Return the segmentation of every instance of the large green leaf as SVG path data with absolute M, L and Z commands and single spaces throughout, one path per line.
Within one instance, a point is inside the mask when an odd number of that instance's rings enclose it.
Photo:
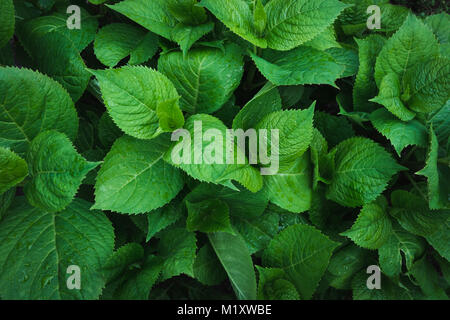
M 0 224 L 0 293 L 3 299 L 98 299 L 105 282 L 101 268 L 113 252 L 114 242 L 114 233 L 111 223 L 101 211 L 89 211 L 90 204 L 83 200 L 77 199 L 64 210 L 57 213 L 50 213 L 30 206 L 23 197 L 18 197 L 4 217 Z M 70 290 L 66 284 L 70 275 L 67 271 L 70 265 L 77 265 L 80 269 L 81 290 Z
M 268 47 L 278 50 L 286 51 L 294 48 L 312 39 L 318 35 L 331 25 L 340 13 L 347 5 L 336 0 L 318 0 L 314 1 L 304 0 L 272 0 L 266 5 L 265 9 L 267 13 L 267 26 L 265 31 Z
M 78 153 L 68 138 L 63 134 L 53 130 L 41 133 L 31 143 L 27 156 L 27 162 L 29 167 L 30 181 L 25 185 L 24 192 L 30 204 L 49 212 L 56 212 L 65 208 L 73 199 L 78 189 L 88 172 L 92 170 L 99 165 L 99 162 L 88 162 Z
M 21 182 L 28 174 L 28 167 L 26 162 L 21 158 L 13 152 L 11 150 L 0 147 L 0 195 Z
M 74 105 L 67 92 L 56 82 L 50 78 L 39 73 L 27 69 L 9 68 L 0 68 L 0 96 L 3 97 L 0 106 L 0 146 L 9 148 L 20 155 L 24 155 L 28 149 L 30 143 L 40 132 L 51 129 L 64 133 L 72 140 L 76 138 L 78 127 L 78 120 L 76 111 Z
M 164 153 L 168 147 L 168 140 L 164 136 L 148 141 L 136 139 L 128 136 L 124 136 L 116 141 L 104 160 L 103 164 L 98 174 L 95 189 L 96 202 L 94 208 L 132 214 L 148 212 L 164 205 L 174 198 L 184 185 L 184 180 L 180 171 L 162 160 Z
M 239 235 L 232 235 L 228 233 L 219 232 L 208 234 L 208 237 L 211 244 L 227 274 L 231 284 L 235 292 L 237 298 L 241 300 L 256 300 L 256 280 L 254 268 L 252 260 L 245 243 Z
M 405 168 L 396 163 L 392 156 L 381 147 L 370 139 L 359 137 L 355 137 L 344 141 L 337 146 L 330 152 L 334 157 L 334 170 L 331 184 L 328 188 L 327 193 L 328 198 L 342 205 L 347 206 L 354 207 L 369 203 L 377 198 L 385 189 L 392 176 Z
M 264 253 L 263 258 L 264 264 L 273 267 L 283 269 L 289 279 L 295 286 L 303 299 L 310 299 L 314 292 L 327 267 L 333 251 L 338 244 L 330 240 L 314 227 L 302 224 L 298 224 L 286 228 L 273 239 Z
M 326 52 L 320 51 L 311 47 L 302 46 L 287 52 L 282 52 L 271 50 L 264 51 L 263 57 L 260 57 L 253 53 L 250 54 L 260 72 L 271 82 L 276 85 L 322 84 L 334 85 L 335 81 L 343 75 L 345 68 L 343 65 L 338 64 L 332 56 Z
M 126 66 L 118 69 L 96 70 L 90 70 L 97 77 L 105 104 L 114 122 L 126 133 L 134 137 L 141 139 L 151 139 L 158 135 L 164 131 L 172 131 L 182 126 L 184 122 L 184 118 L 178 106 L 179 95 L 170 80 L 162 74 L 152 69 L 141 66 Z M 168 121 L 169 127 L 164 123 Z
M 213 113 L 222 107 L 230 98 L 233 92 L 240 83 L 243 73 L 243 61 L 237 47 L 233 45 L 229 45 L 225 47 L 225 53 L 218 49 L 210 48 L 200 48 L 191 50 L 184 58 L 182 52 L 173 52 L 162 55 L 158 62 L 158 70 L 164 74 L 170 79 L 181 96 L 180 105 L 183 110 L 193 114 L 196 113 Z

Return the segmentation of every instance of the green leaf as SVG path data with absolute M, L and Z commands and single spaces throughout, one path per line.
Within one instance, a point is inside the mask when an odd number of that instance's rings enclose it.
M 295 213 L 300 213 L 308 210 L 311 206 L 312 189 L 311 180 L 312 182 L 311 166 L 309 160 L 309 155 L 305 154 L 297 159 L 290 168 L 280 170 L 280 171 L 273 175 L 266 176 L 263 190 L 269 199 L 269 201 L 288 211 Z
M 146 239 L 147 242 L 157 233 L 162 230 L 178 221 L 184 214 L 184 212 L 179 202 L 170 202 L 170 203 L 161 208 L 156 209 L 146 214 L 148 227 Z
M 261 0 L 256 0 L 256 2 L 254 2 L 253 15 L 253 22 L 254 28 L 258 36 L 262 37 L 264 34 L 265 29 L 267 24 L 267 15 L 265 11 L 264 6 Z
M 203 284 L 208 286 L 217 285 L 224 281 L 227 277 L 226 273 L 211 246 L 207 243 L 200 249 L 197 255 L 194 265 L 194 275 L 197 280 Z
M 334 147 L 341 142 L 356 135 L 349 121 L 345 117 L 341 116 L 335 116 L 328 113 L 319 111 L 315 113 L 314 118 L 314 125 L 320 132 L 324 137 L 328 143 L 330 148 Z
M 28 174 L 28 167 L 26 162 L 21 158 L 13 152 L 7 149 L 0 147 L 0 195 L 4 193 L 11 188 L 23 181 Z
M 64 35 L 57 31 L 53 31 L 39 35 L 38 29 L 35 29 L 33 25 L 25 23 L 20 25 L 17 29 L 17 34 L 21 43 L 40 71 L 53 78 L 61 84 L 69 93 L 73 101 L 78 101 L 81 97 L 86 89 L 90 79 L 90 75 L 83 60 L 80 55 L 78 49 L 73 42 Z
M 65 208 L 73 199 L 78 189 L 88 172 L 92 170 L 99 165 L 99 162 L 88 162 L 78 153 L 70 141 L 64 134 L 54 131 L 47 131 L 38 135 L 31 143 L 27 156 L 27 161 L 29 168 L 30 181 L 25 185 L 24 192 L 30 204 L 49 212 L 56 212 Z
M 3 299 L 44 299 L 48 300 L 57 299 L 98 299 L 105 282 L 102 273 L 102 266 L 112 253 L 114 244 L 114 233 L 111 223 L 101 211 L 89 211 L 90 204 L 83 200 L 77 199 L 64 210 L 57 213 L 50 213 L 30 206 L 23 197 L 19 197 L 13 204 L 0 223 L 0 293 Z M 66 283 L 71 275 L 66 272 L 70 265 L 77 265 L 80 269 L 81 290 L 69 290 Z
M 15 14 L 13 0 L 4 0 L 0 5 L 0 48 L 4 47 L 9 40 L 11 39 L 14 33 L 15 21 Z
M 122 246 L 116 250 L 114 252 L 104 265 L 102 269 L 103 269 L 104 276 L 108 283 L 114 280 L 127 270 L 132 264 L 139 263 L 144 257 L 144 250 L 141 245 L 131 242 Z
M 283 269 L 289 280 L 293 283 L 303 299 L 310 299 L 314 292 L 327 267 L 333 251 L 339 244 L 330 240 L 318 230 L 311 226 L 302 224 L 298 224 L 286 228 L 282 231 L 273 239 L 264 253 L 263 258 L 263 263 L 268 266 Z
M 380 86 L 380 90 L 378 96 L 369 100 L 369 101 L 378 103 L 382 105 L 390 112 L 403 121 L 409 121 L 413 119 L 416 114 L 405 106 L 402 100 L 401 84 L 397 75 L 393 73 L 388 73 L 382 80 Z
M 356 75 L 358 71 L 358 67 L 359 63 L 358 59 L 358 55 L 356 51 L 352 49 L 346 48 L 339 48 L 336 47 L 325 50 L 325 52 L 331 55 L 335 59 L 336 63 L 344 67 L 343 73 L 339 76 L 343 78 L 350 77 Z
M 447 295 L 442 287 L 442 280 L 439 275 L 437 271 L 431 262 L 430 263 L 425 255 L 424 257 L 414 263 L 410 271 L 411 275 L 415 278 L 423 292 L 427 297 L 428 299 L 439 300 L 449 300 Z
M 446 222 L 447 218 L 449 217 L 448 213 L 440 211 L 430 211 L 425 201 L 420 197 L 406 191 L 400 190 L 396 190 L 391 195 L 391 200 L 393 208 L 390 209 L 390 214 L 397 219 L 401 226 L 406 230 L 416 235 L 427 237 L 438 231 Z
M 139 64 L 144 62 L 151 58 L 156 52 L 158 48 L 158 40 L 156 35 L 150 32 L 147 32 L 141 28 L 132 25 L 121 23 L 113 23 L 102 27 L 95 37 L 94 48 L 95 56 L 105 65 L 109 67 L 114 67 L 123 59 L 130 55 L 130 64 Z M 145 50 L 145 52 L 138 52 Z
M 98 23 L 97 19 L 89 14 L 90 13 L 80 6 L 80 21 L 81 29 L 69 29 L 67 26 L 67 22 L 68 16 L 65 11 L 60 10 L 49 15 L 42 16 L 29 20 L 25 22 L 25 28 L 32 31 L 33 36 L 41 37 L 48 33 L 56 32 L 62 35 L 73 43 L 78 52 L 83 51 L 94 39 L 98 27 Z
M 229 209 L 226 203 L 218 199 L 211 199 L 193 203 L 187 201 L 186 205 L 188 212 L 188 216 L 186 222 L 186 227 L 188 231 L 199 231 L 204 233 L 221 232 L 228 232 L 234 235 L 234 232 L 230 224 Z
M 176 89 L 181 95 L 180 105 L 183 110 L 193 114 L 196 113 L 212 113 L 218 110 L 230 99 L 233 92 L 240 83 L 243 73 L 243 61 L 241 56 L 234 45 L 227 45 L 225 48 L 225 53 L 217 49 L 209 48 L 199 48 L 191 50 L 184 58 L 182 52 L 172 52 L 161 56 L 158 62 L 158 70 L 167 76 L 173 83 Z
M 432 15 L 425 18 L 425 24 L 430 27 L 440 43 L 442 44 L 446 44 L 450 43 L 450 36 L 448 32 L 450 28 L 450 16 L 447 12 L 443 12 L 438 14 Z
M 379 55 L 376 62 L 375 71 L 375 78 L 379 87 L 382 80 L 386 75 L 393 73 L 396 74 L 401 84 L 403 83 L 403 79 L 407 71 L 414 67 L 418 64 L 433 59 L 439 55 L 439 45 L 431 30 L 420 20 L 410 13 L 401 27 L 386 43 Z
M 256 300 L 256 280 L 254 268 L 252 260 L 245 243 L 239 235 L 232 235 L 228 233 L 221 232 L 208 234 L 209 241 L 226 272 L 238 300 Z
M 212 31 L 214 27 L 214 23 L 210 22 L 201 25 L 193 26 L 180 23 L 176 25 L 172 31 L 171 36 L 172 39 L 179 44 L 182 51 L 185 56 L 193 44 L 205 35 Z
M 450 99 L 440 110 L 432 114 L 429 118 L 429 122 L 433 125 L 433 129 L 437 137 L 439 143 L 445 144 L 450 136 Z
M 196 254 L 196 238 L 194 233 L 190 232 L 183 228 L 173 228 L 167 230 L 162 233 L 160 241 L 157 247 L 157 254 L 164 260 L 161 276 L 162 281 L 181 274 L 185 274 L 192 277 L 194 276 L 193 270 Z
M 360 206 L 371 202 L 377 198 L 385 189 L 392 176 L 405 168 L 396 163 L 392 156 L 381 147 L 370 139 L 360 137 L 356 137 L 343 141 L 329 153 L 334 154 L 334 163 L 335 169 L 333 173 L 332 181 L 327 191 L 327 198 L 345 206 L 354 207 Z
M 96 70 L 90 70 L 98 79 L 104 101 L 110 115 L 116 124 L 126 133 L 136 138 L 143 139 L 151 139 L 160 134 L 163 129 L 160 127 L 157 107 L 162 104 L 163 110 L 159 109 L 160 112 L 167 108 L 165 121 L 173 121 L 177 128 L 181 127 L 183 124 L 180 120 L 180 116 L 177 106 L 173 106 L 174 100 L 179 97 L 177 91 L 169 79 L 162 74 L 152 69 L 141 66 L 126 66 L 118 69 Z
M 282 102 L 278 88 L 269 82 L 268 81 L 253 98 L 245 104 L 245 105 L 234 118 L 232 128 L 237 129 L 239 128 L 245 130 L 253 128 L 261 121 L 263 117 L 273 112 L 281 111 L 282 107 Z
M 253 14 L 250 8 L 248 0 L 201 0 L 200 5 L 206 8 L 230 29 L 230 30 L 246 40 L 259 47 L 264 48 L 268 47 L 265 39 L 259 36 L 253 25 Z
M 336 0 L 320 0 L 316 1 L 300 0 L 272 0 L 266 6 L 267 18 L 266 37 L 268 47 L 278 50 L 286 51 L 294 48 L 312 39 L 323 31 L 334 22 L 337 17 L 348 5 Z
M 265 268 L 256 266 L 259 274 L 258 289 L 258 300 L 300 300 L 300 297 L 293 283 L 289 281 L 283 269 L 277 268 Z
M 271 82 L 276 85 L 322 84 L 327 84 L 335 86 L 335 81 L 342 76 L 345 67 L 337 63 L 330 54 L 307 46 L 302 46 L 287 52 L 282 52 L 271 50 L 266 50 L 261 58 L 252 52 L 250 54 L 260 72 Z
M 128 136 L 124 136 L 116 141 L 104 160 L 103 164 L 98 174 L 95 189 L 96 202 L 94 208 L 132 214 L 148 212 L 164 205 L 174 198 L 182 188 L 184 184 L 183 176 L 179 170 L 167 164 L 162 158 L 169 145 L 165 136 L 149 141 L 138 140 Z
M 378 249 L 385 243 L 390 236 L 392 231 L 392 225 L 389 217 L 387 213 L 387 200 L 382 196 L 375 201 L 364 205 L 351 229 L 350 229 L 340 234 L 346 236 L 359 246 L 368 249 Z
M 183 136 L 179 137 L 181 141 L 174 142 L 164 156 L 164 160 L 175 166 L 180 168 L 192 177 L 203 182 L 210 182 L 216 184 L 226 183 L 230 180 L 235 180 L 251 191 L 256 192 L 262 188 L 262 178 L 259 172 L 245 161 L 245 164 L 238 164 L 236 159 L 241 152 L 235 143 L 234 154 L 234 160 L 232 164 L 227 164 L 227 159 L 226 146 L 231 143 L 227 137 L 225 125 L 218 119 L 209 115 L 203 114 L 196 114 L 187 119 L 184 128 L 188 131 L 183 131 Z M 218 136 L 210 140 L 204 139 L 204 133 L 210 129 L 214 129 Z M 179 156 L 180 151 L 187 154 L 186 158 L 175 159 Z M 212 156 L 216 159 L 209 159 L 208 155 Z
M 65 134 L 72 140 L 76 138 L 78 127 L 78 121 L 77 114 L 72 101 L 66 91 L 56 82 L 50 78 L 39 73 L 27 69 L 9 68 L 0 68 L 0 94 L 3 98 L 0 104 L 0 146 L 8 148 L 22 156 L 26 153 L 32 140 L 41 132 L 46 130 L 53 129 Z
M 272 130 L 278 130 L 278 138 L 279 160 L 280 168 L 291 168 L 293 163 L 308 149 L 313 137 L 313 121 L 315 102 L 307 109 L 303 110 L 284 110 L 271 113 L 264 117 L 256 126 L 256 130 L 266 129 L 268 133 L 264 139 L 266 143 L 268 151 L 267 152 L 272 154 L 274 149 L 272 146 Z
M 13 187 L 0 195 L 0 220 L 1 220 L 3 216 L 7 211 L 12 203 L 15 197 L 16 193 L 16 188 Z
M 177 20 L 183 23 L 190 25 L 196 25 L 204 23 L 207 19 L 207 15 L 205 9 L 197 6 L 198 0 L 168 0 L 167 5 L 170 12 Z
M 439 146 L 437 138 L 431 125 L 429 134 L 430 140 L 429 149 L 425 167 L 415 174 L 427 177 L 428 187 L 428 192 L 429 208 L 433 210 L 440 209 L 450 209 L 450 186 L 448 183 L 450 176 L 450 168 L 448 164 L 442 164 L 438 162 L 439 154 Z
M 393 224 L 393 228 L 390 236 L 383 246 L 379 248 L 378 252 L 379 254 L 379 262 L 381 269 L 386 276 L 393 278 L 400 276 L 402 265 L 402 253 L 404 256 L 407 269 L 410 269 L 414 261 L 422 255 L 425 249 L 425 245 L 424 240 L 406 231 L 397 224 Z
M 370 114 L 370 119 L 374 127 L 384 136 L 391 141 L 398 155 L 401 156 L 402 150 L 408 146 L 413 145 L 422 147 L 426 147 L 427 143 L 427 131 L 425 126 L 420 122 L 416 120 L 412 120 L 408 122 L 401 121 L 384 109 L 379 109 Z
M 360 111 L 369 112 L 375 109 L 376 105 L 368 100 L 373 98 L 378 92 L 374 77 L 376 58 L 381 51 L 386 41 L 384 37 L 377 35 L 370 35 L 364 39 L 355 39 L 356 42 L 359 48 L 359 67 L 353 90 L 353 103 L 355 111 Z
M 448 261 L 450 261 L 450 247 L 448 244 L 450 240 L 450 218 L 448 218 L 446 222 L 442 224 L 440 228 L 432 234 L 426 237 L 427 242 L 443 257 Z
M 332 48 L 339 48 L 342 46 L 337 42 L 336 37 L 336 33 L 334 27 L 335 26 L 329 26 L 329 27 L 315 37 L 311 40 L 304 43 L 303 45 L 312 47 L 321 51 L 326 50 Z

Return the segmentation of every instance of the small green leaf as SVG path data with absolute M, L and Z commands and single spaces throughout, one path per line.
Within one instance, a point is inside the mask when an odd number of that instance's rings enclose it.
M 186 202 L 186 206 L 188 211 L 188 216 L 186 222 L 186 227 L 188 231 L 199 231 L 204 233 L 221 232 L 228 232 L 234 235 L 234 232 L 230 224 L 229 209 L 226 203 L 218 199 L 212 199 L 194 203 Z
M 13 152 L 7 149 L 0 147 L 0 195 L 1 195 L 11 188 L 23 181 L 28 174 L 28 168 L 27 163 Z

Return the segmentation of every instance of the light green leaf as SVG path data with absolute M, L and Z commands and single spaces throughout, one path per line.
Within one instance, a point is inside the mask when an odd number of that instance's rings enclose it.
M 88 162 L 78 153 L 68 138 L 63 134 L 56 131 L 47 131 L 40 134 L 32 141 L 26 157 L 29 168 L 30 181 L 25 185 L 24 192 L 30 204 L 48 212 L 56 212 L 65 208 L 73 199 L 78 189 L 88 172 L 92 170 L 99 165 L 99 162 Z
M 300 300 L 300 297 L 293 283 L 289 281 L 283 269 L 277 268 L 265 268 L 256 266 L 259 274 L 258 289 L 258 300 Z
M 313 121 L 315 102 L 307 109 L 301 110 L 284 110 L 271 113 L 264 117 L 256 126 L 256 130 L 266 129 L 268 133 L 264 138 L 263 141 L 267 147 L 268 153 L 272 154 L 274 149 L 272 146 L 272 130 L 278 130 L 278 136 L 279 162 L 281 170 L 291 168 L 293 163 L 308 149 L 313 137 Z
M 15 14 L 13 0 L 4 0 L 0 5 L 0 48 L 4 47 L 6 44 L 12 37 L 14 33 L 15 21 Z
M 356 75 L 358 71 L 358 67 L 359 63 L 358 58 L 358 54 L 355 50 L 347 48 L 337 48 L 336 47 L 325 50 L 325 52 L 331 55 L 336 62 L 338 64 L 344 67 L 343 73 L 339 76 L 343 78 L 350 77 Z
M 344 66 L 338 64 L 330 54 L 307 46 L 302 46 L 287 52 L 282 52 L 271 50 L 264 51 L 263 57 L 258 57 L 255 53 L 250 53 L 252 58 L 260 72 L 271 82 L 276 85 L 322 84 L 327 84 L 335 86 L 334 82 L 341 77 L 344 71 Z
M 374 77 L 376 59 L 383 47 L 386 41 L 385 38 L 379 35 L 370 35 L 364 39 L 355 39 L 356 42 L 359 48 L 359 69 L 355 81 L 353 91 L 353 102 L 354 110 L 368 112 L 375 110 L 376 106 L 374 103 L 369 102 L 369 99 L 373 98 L 378 92 Z
M 268 81 L 253 98 L 248 102 L 244 106 L 235 117 L 233 120 L 233 129 L 241 129 L 246 130 L 250 128 L 254 128 L 257 124 L 257 123 L 261 121 L 263 117 L 273 112 L 281 111 L 282 107 L 282 103 L 280 95 L 278 88 L 269 82 Z
M 374 127 L 384 136 L 391 141 L 391 142 L 400 157 L 403 149 L 410 145 L 414 145 L 422 147 L 426 147 L 427 143 L 427 131 L 425 126 L 417 120 L 412 120 L 408 122 L 404 122 L 398 119 L 386 110 L 382 109 L 379 109 L 370 114 L 370 119 Z
M 76 111 L 74 105 L 67 92 L 56 82 L 50 78 L 39 73 L 27 69 L 9 68 L 0 68 L 0 96 L 3 97 L 0 107 L 0 146 L 9 148 L 20 155 L 25 155 L 32 140 L 41 132 L 46 130 L 53 129 L 65 134 L 72 140 L 76 138 L 78 127 L 78 120 Z
M 189 232 L 183 228 L 172 228 L 163 232 L 157 247 L 157 254 L 164 260 L 161 276 L 162 281 L 181 274 L 185 274 L 192 277 L 194 276 L 193 270 L 196 254 L 196 240 L 195 233 Z
M 186 229 L 189 231 L 199 231 L 204 233 L 221 232 L 228 232 L 234 235 L 234 232 L 230 224 L 229 209 L 226 203 L 218 199 L 211 199 L 193 203 L 186 201 L 186 205 L 188 212 L 188 216 L 186 222 Z
M 312 226 L 302 224 L 298 224 L 286 228 L 273 239 L 264 253 L 263 258 L 263 263 L 268 266 L 283 269 L 289 280 L 293 283 L 303 299 L 310 299 L 314 292 L 328 265 L 333 250 L 337 247 L 338 243 L 332 241 Z
M 212 113 L 218 110 L 230 99 L 233 92 L 238 86 L 241 80 L 243 73 L 243 60 L 235 45 L 227 45 L 225 48 L 225 53 L 217 49 L 209 48 L 200 48 L 191 50 L 184 58 L 182 52 L 172 52 L 161 56 L 158 62 L 158 70 L 167 76 L 173 83 L 176 89 L 181 95 L 180 105 L 183 110 L 193 114 L 196 113 Z
M 294 213 L 300 213 L 308 210 L 311 205 L 312 189 L 311 180 L 312 182 L 311 171 L 311 167 L 309 159 L 309 154 L 304 154 L 295 161 L 290 168 L 280 170 L 277 174 L 266 176 L 263 190 L 267 195 L 270 201 L 275 204 L 284 209 Z
M 335 169 L 333 175 L 331 184 L 328 188 L 327 193 L 327 198 L 345 206 L 354 207 L 360 206 L 371 202 L 377 198 L 385 189 L 392 176 L 405 168 L 396 163 L 392 156 L 381 147 L 370 139 L 360 137 L 356 137 L 343 141 L 329 153 L 334 154 L 334 159 Z
M 30 206 L 23 197 L 17 198 L 0 223 L 0 294 L 3 299 L 43 299 L 47 300 L 60 299 L 97 299 L 100 294 L 105 283 L 102 273 L 102 266 L 112 253 L 114 245 L 114 234 L 112 224 L 102 212 L 89 210 L 90 204 L 83 200 L 77 199 L 64 210 L 57 213 L 50 213 Z M 75 265 L 80 268 L 81 276 L 81 290 L 69 290 L 66 283 L 71 273 L 67 274 L 68 266 Z
M 385 243 L 390 236 L 392 231 L 392 225 L 389 217 L 387 213 L 387 206 L 388 204 L 385 198 L 382 196 L 375 201 L 364 205 L 351 229 L 350 229 L 340 234 L 346 236 L 359 246 L 368 249 L 378 249 Z
M 439 154 L 439 146 L 437 138 L 431 125 L 429 134 L 430 140 L 429 149 L 425 167 L 415 174 L 427 177 L 428 187 L 428 192 L 429 208 L 433 210 L 438 209 L 450 209 L 450 186 L 448 182 L 450 178 L 450 166 L 447 164 L 442 164 L 438 162 Z
M 211 246 L 207 243 L 200 249 L 197 255 L 194 265 L 194 275 L 197 280 L 203 284 L 208 286 L 217 285 L 226 279 L 227 275 L 220 262 L 217 256 Z
M 259 191 L 262 187 L 262 178 L 260 174 L 256 169 L 249 165 L 241 151 L 238 149 L 237 144 L 234 144 L 234 157 L 231 164 L 228 164 L 227 157 L 226 146 L 231 144 L 231 140 L 227 137 L 225 125 L 218 119 L 209 115 L 203 114 L 196 114 L 187 119 L 184 128 L 188 131 L 183 131 L 184 136 L 178 138 L 182 141 L 174 142 L 164 156 L 164 160 L 175 166 L 180 168 L 192 177 L 200 181 L 218 184 L 224 183 L 230 180 L 235 180 L 248 189 L 253 192 Z M 204 134 L 210 129 L 215 129 L 214 133 L 218 133 L 210 140 L 204 138 Z M 240 153 L 245 161 L 245 164 L 237 164 L 237 158 Z M 186 158 L 180 156 L 181 152 L 186 153 Z
M 419 64 L 435 58 L 439 55 L 439 45 L 430 28 L 425 25 L 421 20 L 410 13 L 401 27 L 386 43 L 379 55 L 376 62 L 375 71 L 375 78 L 378 86 L 380 86 L 382 79 L 387 75 L 392 73 L 396 74 L 401 85 L 403 83 L 403 79 L 407 71 Z
M 170 80 L 162 74 L 152 69 L 141 66 L 126 66 L 118 69 L 96 70 L 90 70 L 98 79 L 104 101 L 110 115 L 116 124 L 126 133 L 134 137 L 141 139 L 151 139 L 160 134 L 163 130 L 160 126 L 157 111 L 158 105 L 163 105 L 163 109 L 168 108 L 166 121 L 173 121 L 177 128 L 183 126 L 177 106 L 173 106 L 174 100 L 179 97 L 177 92 Z
M 378 251 L 379 255 L 379 261 L 380 267 L 384 274 L 394 279 L 400 275 L 402 266 L 402 255 L 403 253 L 408 271 L 412 266 L 413 262 L 422 255 L 425 249 L 425 244 L 424 240 L 406 231 L 397 224 L 396 223 L 392 226 L 393 228 L 390 237 Z
M 28 174 L 28 167 L 26 162 L 21 158 L 13 152 L 0 146 L 0 195 L 1 195 L 11 188 L 23 181 Z
M 393 73 L 390 73 L 385 76 L 381 82 L 380 86 L 380 90 L 378 96 L 369 100 L 369 101 L 378 103 L 382 105 L 390 112 L 403 121 L 408 121 L 412 120 L 415 116 L 415 112 L 408 109 L 404 104 L 402 100 L 402 96 L 401 85 L 399 79 L 397 75 Z
M 267 13 L 267 26 L 265 31 L 268 47 L 278 50 L 286 51 L 294 48 L 312 39 L 323 31 L 332 24 L 337 17 L 348 5 L 336 0 L 318 0 L 314 1 L 302 0 L 272 0 L 266 5 L 265 9 Z
M 265 39 L 258 36 L 257 32 L 254 28 L 253 23 L 253 14 L 250 8 L 248 1 L 244 0 L 201 0 L 200 5 L 206 8 L 228 27 L 233 32 L 255 45 L 262 48 L 267 48 L 267 43 Z
M 208 234 L 208 237 L 213 248 L 218 258 L 225 270 L 238 300 L 256 300 L 256 280 L 254 268 L 252 260 L 245 243 L 239 235 L 232 235 L 228 233 L 219 232 Z
M 139 64 L 145 62 L 155 54 L 158 48 L 158 40 L 156 35 L 141 28 L 129 24 L 119 23 L 113 23 L 102 27 L 95 37 L 94 48 L 94 52 L 99 61 L 109 67 L 114 67 L 123 59 L 130 55 L 130 64 Z M 145 46 L 145 52 L 141 58 L 139 50 L 144 49 Z
M 176 25 L 173 29 L 171 34 L 171 38 L 180 45 L 181 50 L 185 56 L 189 50 L 195 42 L 205 35 L 212 31 L 214 27 L 214 23 L 209 22 L 207 23 L 195 26 L 188 25 L 180 23 Z
M 409 192 L 401 190 L 396 190 L 391 195 L 391 200 L 393 208 L 390 209 L 390 214 L 397 219 L 401 226 L 406 230 L 416 235 L 423 236 L 429 236 L 438 231 L 446 222 L 449 216 L 448 213 L 440 211 L 430 211 L 424 199 Z
M 336 33 L 333 26 L 330 26 L 311 40 L 304 43 L 303 45 L 305 46 L 309 46 L 321 51 L 326 50 L 332 48 L 339 48 L 342 46 L 337 42 L 336 37 Z
M 164 162 L 162 158 L 169 145 L 165 136 L 148 141 L 135 139 L 128 136 L 124 136 L 116 141 L 104 160 L 103 164 L 98 174 L 95 189 L 96 202 L 94 207 L 98 209 L 134 214 L 148 212 L 164 205 L 174 198 L 182 188 L 184 184 L 184 180 L 180 171 Z

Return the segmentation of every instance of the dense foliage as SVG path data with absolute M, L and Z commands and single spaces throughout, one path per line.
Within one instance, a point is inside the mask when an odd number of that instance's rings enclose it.
M 448 299 L 450 284 L 450 17 L 444 12 L 419 17 L 408 8 L 382 0 L 78 0 L 0 0 L 0 299 Z M 211 129 L 222 134 L 229 128 L 279 130 L 279 170 L 273 175 L 260 174 L 268 162 L 251 163 L 250 148 L 236 148 L 242 163 L 196 163 L 195 148 L 211 148 L 212 140 L 193 140 L 193 151 L 182 154 L 192 163 L 177 163 L 170 155 L 181 146 L 170 137 L 181 128 L 193 136 Z M 381 29 L 369 29 L 367 8 L 375 3 L 381 9 Z M 381 269 L 381 289 L 369 289 L 367 267 L 375 265 Z M 71 4 L 81 7 L 80 28 L 69 28 L 78 11 L 66 11 Z M 69 283 L 79 266 L 81 287 Z M 265 139 L 271 152 L 275 152 L 275 139 Z

